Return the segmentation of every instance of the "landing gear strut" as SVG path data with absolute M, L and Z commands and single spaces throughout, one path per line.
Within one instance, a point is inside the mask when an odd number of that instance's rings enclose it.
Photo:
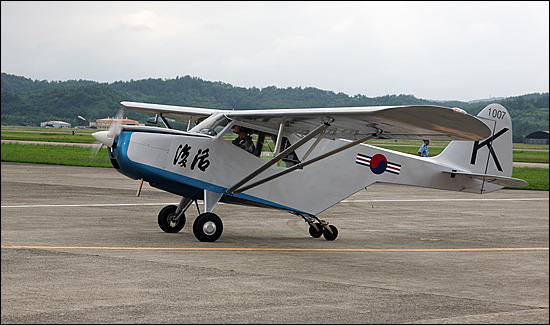
M 309 232 L 312 237 L 319 238 L 322 234 L 326 240 L 332 241 L 336 239 L 338 235 L 338 230 L 334 225 L 329 225 L 326 221 L 318 219 L 317 217 L 311 216 L 300 215 L 309 225 Z

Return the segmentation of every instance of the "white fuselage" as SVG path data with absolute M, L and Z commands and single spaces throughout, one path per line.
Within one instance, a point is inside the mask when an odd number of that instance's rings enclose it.
M 376 182 L 381 182 L 428 187 L 449 190 L 466 191 L 479 187 L 481 181 L 469 178 L 456 178 L 444 173 L 450 167 L 433 158 L 423 158 L 364 144 L 355 146 L 307 166 L 247 190 L 241 193 L 227 194 L 226 190 L 264 164 L 264 160 L 251 154 L 232 144 L 221 136 L 217 137 L 199 134 L 171 131 L 158 128 L 128 128 L 120 133 L 115 147 L 110 154 L 115 166 L 122 173 L 134 179 L 143 178 L 152 185 L 179 195 L 194 198 L 202 198 L 203 190 L 223 194 L 222 201 L 237 203 L 257 204 L 312 215 L 316 215 L 360 190 Z M 311 159 L 321 154 L 346 144 L 347 140 L 322 139 L 306 159 Z M 289 168 L 273 165 L 250 181 L 251 183 Z M 311 143 L 306 143 L 303 147 L 297 148 L 296 153 L 301 160 Z

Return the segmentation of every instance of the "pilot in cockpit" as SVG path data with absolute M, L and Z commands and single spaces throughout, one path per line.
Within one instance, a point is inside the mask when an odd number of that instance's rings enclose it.
M 235 138 L 231 143 L 253 154 L 255 150 L 255 147 L 253 142 L 251 136 L 250 137 L 251 130 L 245 127 L 242 127 L 238 125 L 234 125 L 233 128 L 234 133 L 238 134 L 237 138 Z

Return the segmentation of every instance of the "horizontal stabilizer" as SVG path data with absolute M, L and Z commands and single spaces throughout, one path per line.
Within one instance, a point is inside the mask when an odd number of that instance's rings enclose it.
M 459 175 L 466 176 L 484 181 L 490 183 L 503 186 L 512 187 L 523 187 L 529 185 L 527 182 L 520 179 L 510 177 L 485 174 L 471 173 L 467 172 L 449 171 L 443 171 L 443 173 L 454 175 Z

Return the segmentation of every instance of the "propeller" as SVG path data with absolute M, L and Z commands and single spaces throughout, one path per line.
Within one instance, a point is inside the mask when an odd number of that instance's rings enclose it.
M 99 131 L 91 134 L 98 141 L 97 146 L 93 146 L 93 156 L 95 157 L 99 151 L 103 146 L 110 147 L 113 145 L 114 140 L 120 132 L 122 128 L 122 121 L 124 117 L 125 109 L 123 106 L 117 113 L 113 119 L 112 123 L 107 131 Z
M 105 145 L 102 143 L 95 142 L 92 148 L 92 150 L 90 156 L 91 159 L 95 158 L 99 152 Z

